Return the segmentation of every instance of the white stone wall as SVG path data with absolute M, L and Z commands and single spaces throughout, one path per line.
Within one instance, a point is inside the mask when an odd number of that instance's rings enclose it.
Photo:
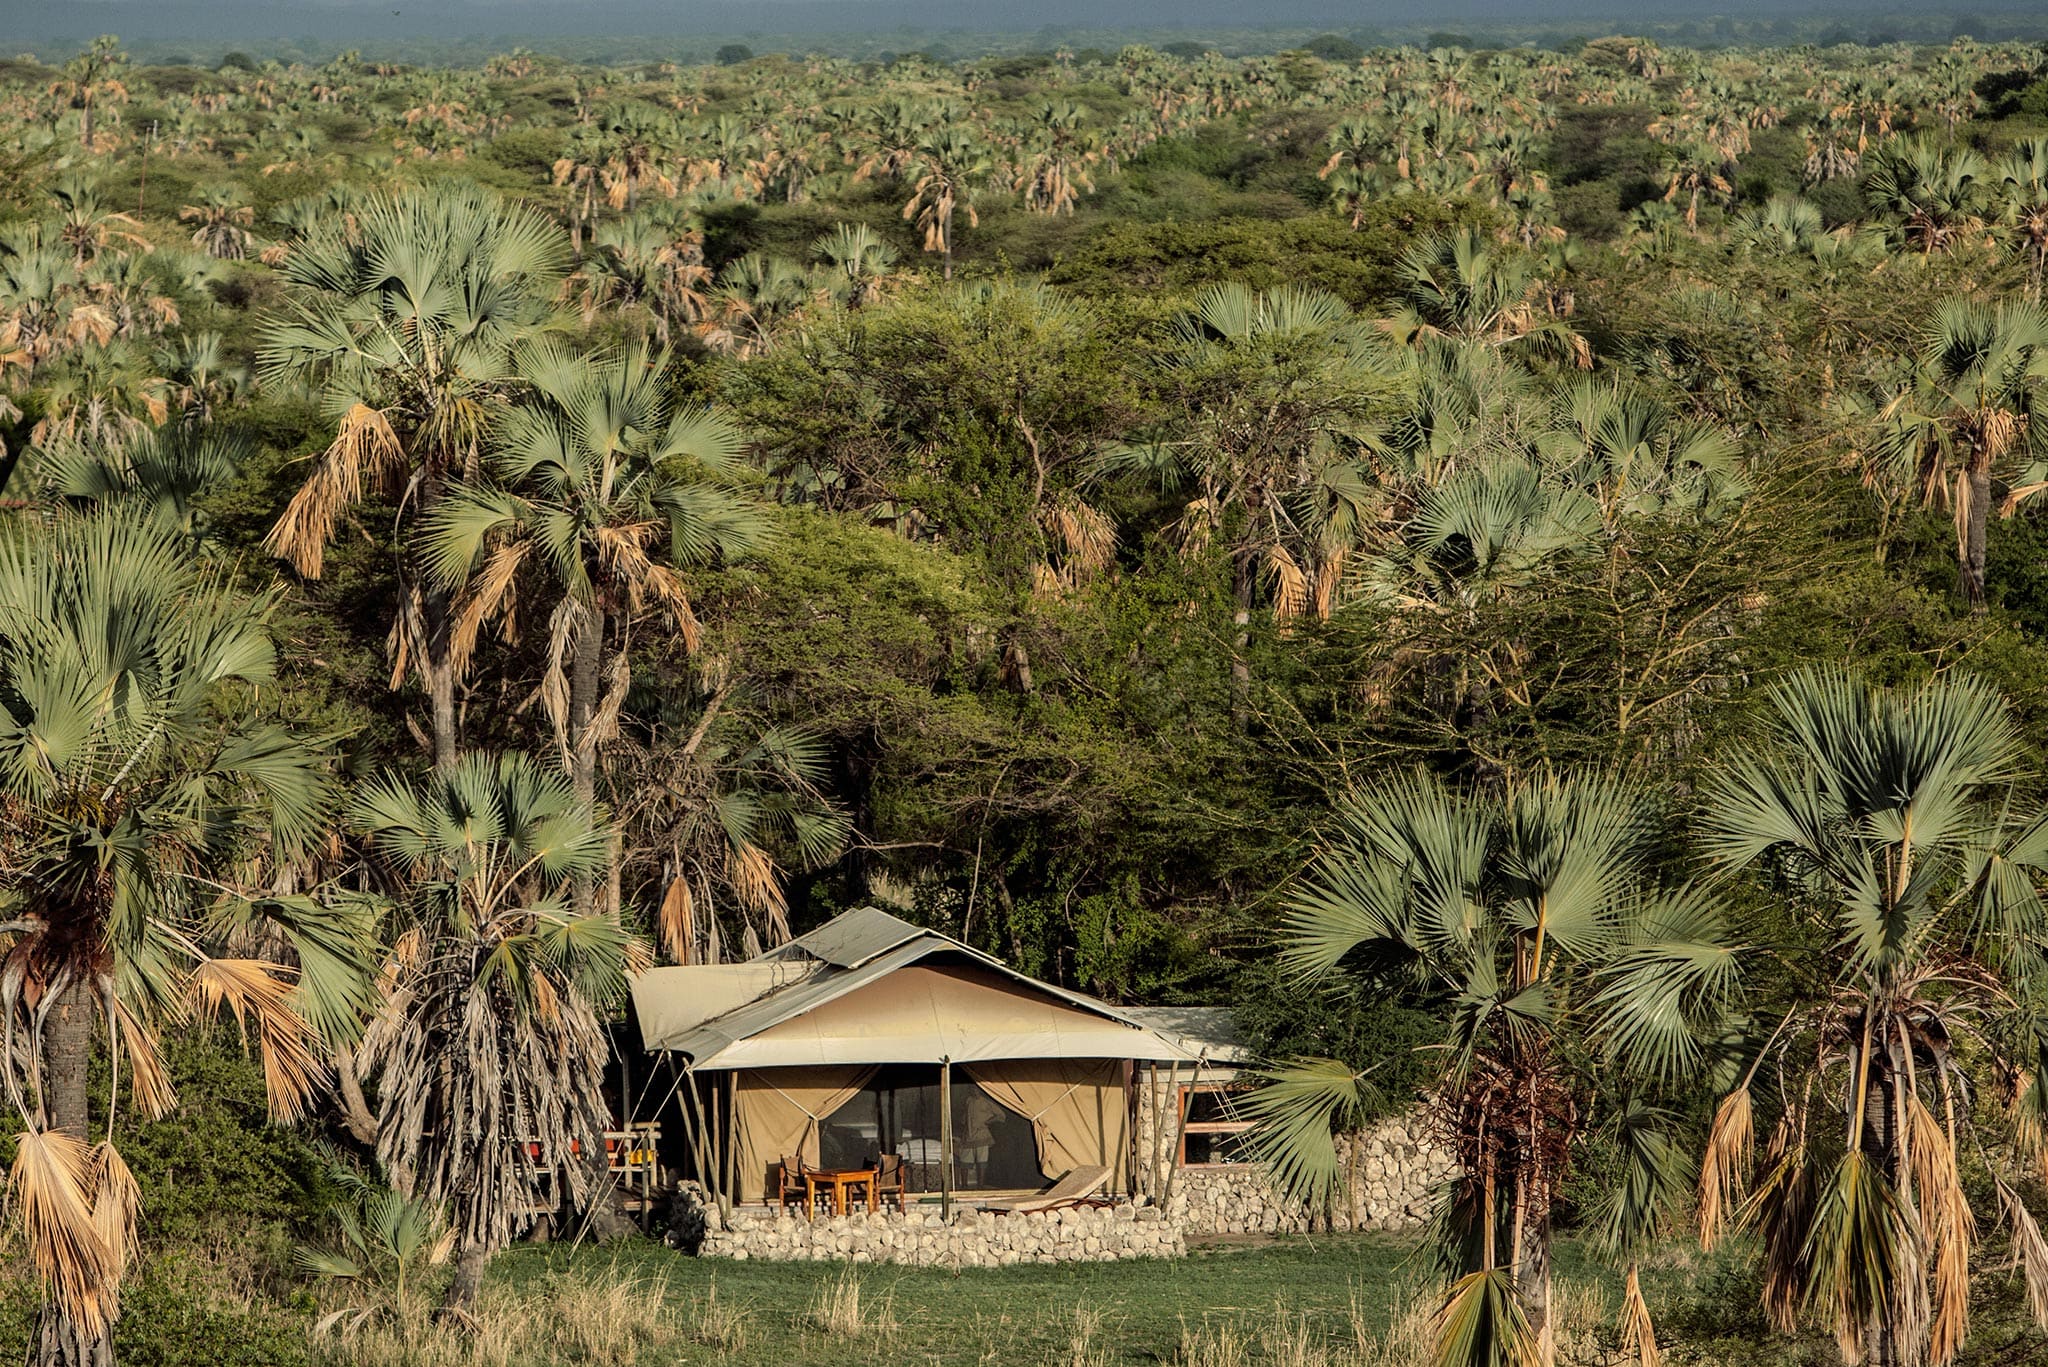
M 1177 1256 L 1185 1252 L 1184 1232 L 1155 1205 L 1125 1203 L 1106 1208 L 1072 1207 L 1056 1211 L 995 1213 L 959 1207 L 948 1225 L 936 1211 L 857 1213 L 809 1221 L 788 1211 L 743 1209 L 724 1219 L 710 1209 L 701 1254 L 739 1259 L 810 1260 L 892 1263 L 953 1268 Z
M 1338 1155 L 1349 1180 L 1327 1217 L 1280 1197 L 1256 1165 L 1182 1166 L 1168 1175 L 1177 1162 L 1174 1102 L 1165 1076 L 1152 1088 L 1141 1071 L 1136 1081 L 1139 1097 L 1136 1132 L 1140 1190 L 1165 1203 L 1166 1216 L 1190 1235 L 1298 1232 L 1313 1229 L 1397 1230 L 1415 1227 L 1427 1220 L 1437 1188 L 1455 1173 L 1454 1157 L 1435 1137 L 1420 1110 L 1389 1119 L 1358 1134 L 1338 1137 Z M 1163 1117 L 1165 1127 L 1158 1137 L 1159 1163 L 1153 1164 L 1155 1124 Z M 1220 1080 L 1210 1073 L 1204 1083 Z

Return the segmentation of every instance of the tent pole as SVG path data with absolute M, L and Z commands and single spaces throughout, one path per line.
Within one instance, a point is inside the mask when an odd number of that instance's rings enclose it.
M 950 1222 L 953 1182 L 954 1140 L 951 1089 L 951 1065 L 949 1057 L 942 1056 L 940 1085 L 941 1171 L 941 1219 Z
M 1171 1199 L 1186 1133 L 1187 1115 L 1192 1108 L 1200 1083 L 1207 1054 L 1206 1047 L 1197 1055 L 1184 1104 L 1178 1094 L 1174 1097 L 1176 1116 L 1175 1134 L 1167 1155 L 1167 1169 L 1161 1204 Z
M 721 1197 L 721 1212 L 729 1220 L 732 1214 L 735 1191 L 739 1175 L 737 1154 L 736 1127 L 737 1072 L 729 1073 L 727 1090 L 726 1123 L 724 1135 L 726 1179 Z

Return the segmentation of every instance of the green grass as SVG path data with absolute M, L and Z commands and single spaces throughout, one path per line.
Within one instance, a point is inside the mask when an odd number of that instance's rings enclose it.
M 1185 1334 L 1225 1324 L 1241 1328 L 1270 1325 L 1279 1308 L 1320 1337 L 1350 1341 L 1359 1327 L 1376 1337 L 1385 1335 L 1427 1271 L 1412 1263 L 1414 1240 L 1385 1236 L 1334 1236 L 1194 1251 L 1184 1259 L 948 1270 L 876 1265 L 856 1266 L 864 1315 L 884 1324 L 854 1336 L 820 1327 L 812 1308 L 848 1275 L 848 1265 L 693 1259 L 639 1242 L 617 1249 L 526 1247 L 510 1250 L 492 1263 L 491 1282 L 521 1296 L 565 1277 L 637 1278 L 646 1286 L 665 1286 L 670 1310 L 689 1334 L 711 1296 L 724 1313 L 739 1312 L 744 1330 L 737 1343 L 723 1343 L 717 1360 L 732 1367 L 839 1367 L 862 1362 L 973 1366 L 1072 1362 L 1077 1312 L 1101 1316 L 1090 1362 L 1153 1365 L 1176 1360 Z M 1569 1247 L 1561 1250 L 1560 1275 L 1571 1282 L 1611 1283 L 1615 1279 Z M 1600 1286 L 1607 1303 L 1618 1303 L 1618 1291 Z

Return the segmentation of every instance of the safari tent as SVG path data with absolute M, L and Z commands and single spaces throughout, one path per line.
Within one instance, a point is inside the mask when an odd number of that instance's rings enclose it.
M 901 1155 L 913 1200 L 1032 1191 L 1078 1167 L 1105 1166 L 1112 1190 L 1130 1189 L 1133 1074 L 1138 1065 L 1191 1060 L 1190 1044 L 1098 999 L 1037 980 L 961 942 L 865 907 L 746 962 L 654 968 L 635 978 L 631 998 L 643 1049 L 655 1058 L 641 1091 L 666 1096 L 661 1114 L 680 1122 L 685 1151 L 678 1164 L 726 1206 L 770 1200 L 783 1155 L 817 1167 L 859 1166 L 887 1152 Z

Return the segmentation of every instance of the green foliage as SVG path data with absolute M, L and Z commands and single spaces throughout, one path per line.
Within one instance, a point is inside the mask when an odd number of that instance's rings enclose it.
M 308 1237 L 323 1225 L 336 1194 L 329 1156 L 303 1128 L 275 1123 L 268 1118 L 261 1064 L 240 1046 L 230 1028 L 170 1041 L 165 1057 L 180 1097 L 179 1111 L 163 1120 L 137 1122 L 124 1140 L 123 1154 L 149 1198 L 142 1235 L 153 1254 L 214 1245 L 224 1231 L 233 1231 L 241 1251 L 254 1259 L 276 1259 L 267 1274 L 279 1274 L 292 1241 Z
M 1261 291 L 1291 284 L 1327 289 L 1355 307 L 1378 307 L 1398 293 L 1397 264 L 1414 239 L 1459 223 L 1459 211 L 1426 198 L 1383 201 L 1369 206 L 1365 223 L 1355 233 L 1343 222 L 1316 215 L 1277 223 L 1231 218 L 1196 223 L 1116 224 L 1104 227 L 1048 273 L 1048 280 L 1092 297 L 1159 291 L 1185 295 L 1219 280 L 1236 280 Z

